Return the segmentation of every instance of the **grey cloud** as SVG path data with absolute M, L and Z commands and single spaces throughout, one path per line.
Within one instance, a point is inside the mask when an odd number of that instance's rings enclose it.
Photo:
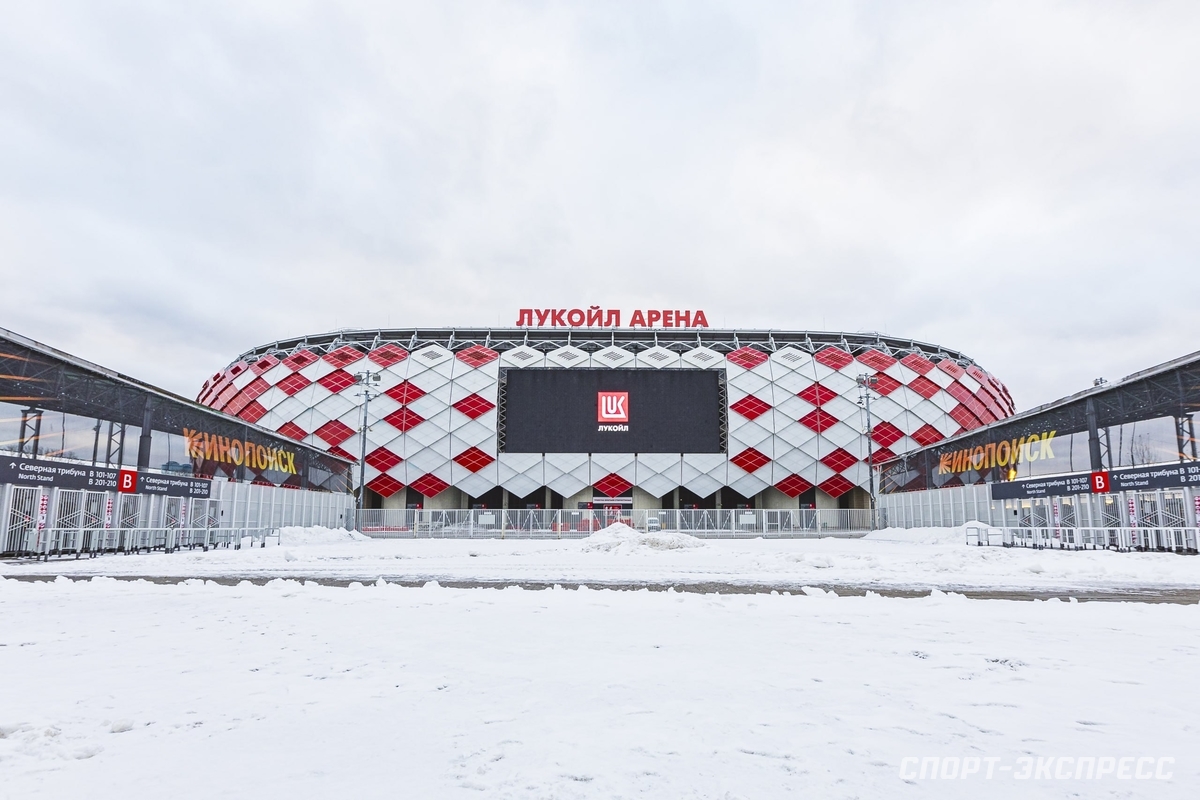
M 1197 348 L 1197 155 L 1200 10 L 1187 3 L 916 3 L 236 3 L 177 6 L 49 2 L 13 7 L 0 34 L 0 223 L 4 278 L 22 300 L 7 307 L 6 326 L 188 395 L 239 351 L 260 342 L 340 326 L 510 324 L 519 307 L 586 304 L 704 307 L 713 322 L 752 327 L 881 330 L 961 348 L 1005 380 L 1024 408 Z

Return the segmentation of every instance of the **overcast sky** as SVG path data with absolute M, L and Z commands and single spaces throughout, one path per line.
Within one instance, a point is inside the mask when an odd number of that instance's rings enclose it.
M 856 331 L 877 330 L 961 349 L 1007 383 L 1022 410 L 1200 348 L 1200 3 L 1192 2 L 611 2 L 310 2 L 110 3 L 7 0 L 0 32 L 0 248 L 4 294 L 0 325 L 188 396 L 240 352 L 273 339 L 342 327 L 512 325 L 521 307 L 703 308 L 713 326 Z

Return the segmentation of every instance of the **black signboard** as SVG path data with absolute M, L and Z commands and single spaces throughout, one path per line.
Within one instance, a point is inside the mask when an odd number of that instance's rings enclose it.
M 82 489 L 94 491 L 118 491 L 120 469 L 51 461 L 25 459 L 9 457 L 0 459 L 0 484 L 6 483 L 21 486 L 35 486 L 73 490 Z M 212 481 L 181 476 L 139 473 L 137 479 L 137 493 L 158 494 L 197 498 L 210 498 Z
M 0 460 L 0 483 L 7 483 L 19 486 L 38 486 L 99 491 L 115 491 L 118 487 L 119 469 L 58 462 L 15 458 L 10 457 Z
M 138 473 L 137 492 L 145 494 L 160 494 L 164 495 L 208 499 L 211 494 L 211 481 L 183 476 L 176 476 L 160 474 Z
M 1200 486 L 1200 463 L 1187 463 L 1123 469 L 1109 472 L 1111 491 L 1133 491 L 1184 487 L 1189 486 Z
M 1113 470 L 1107 473 L 1110 491 L 1143 491 L 1194 486 L 1200 486 L 1200 463 L 1191 462 L 1183 464 L 1171 464 Z M 1061 496 L 1092 493 L 1091 476 L 1090 472 L 1071 475 L 1003 482 L 990 483 L 992 496 L 995 500 Z
M 529 369 L 506 369 L 502 401 L 504 407 L 502 453 L 724 453 L 722 371 L 685 369 Z
M 1060 476 L 1004 482 L 996 482 L 991 484 L 992 499 L 998 500 L 1073 495 L 1091 493 L 1090 474 Z

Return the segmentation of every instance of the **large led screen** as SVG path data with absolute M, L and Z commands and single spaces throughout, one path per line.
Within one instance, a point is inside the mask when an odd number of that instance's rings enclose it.
M 723 371 L 680 369 L 514 369 L 503 370 L 500 390 L 503 412 L 500 441 L 502 453 L 725 453 Z

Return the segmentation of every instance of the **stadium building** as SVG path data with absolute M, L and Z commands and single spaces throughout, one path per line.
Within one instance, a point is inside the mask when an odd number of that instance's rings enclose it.
M 74 555 L 186 547 L 239 546 L 245 536 L 264 541 L 267 534 L 287 525 L 347 526 L 353 523 L 353 497 L 349 494 L 351 463 L 323 449 L 305 445 L 9 331 L 0 328 L 0 557 Z
M 898 456 L 881 466 L 879 506 L 883 522 L 894 527 L 950 526 L 976 522 L 1003 530 L 1006 544 L 1196 552 L 1200 513 L 1200 453 L 1195 418 L 1200 412 L 1200 355 L 1199 351 L 1110 382 L 1098 378 L 1092 386 L 1070 396 Z
M 966 355 L 937 345 L 875 334 L 686 328 L 698 319 L 649 311 L 641 321 L 683 327 L 345 330 L 272 342 L 245 352 L 203 385 L 198 402 L 302 443 L 363 465 L 366 507 L 388 509 L 572 509 L 598 506 L 640 509 L 849 509 L 870 507 L 870 462 L 877 463 L 1009 417 L 1015 411 L 1007 388 Z M 870 416 L 860 382 L 869 383 Z M 561 324 L 581 322 L 571 311 Z

